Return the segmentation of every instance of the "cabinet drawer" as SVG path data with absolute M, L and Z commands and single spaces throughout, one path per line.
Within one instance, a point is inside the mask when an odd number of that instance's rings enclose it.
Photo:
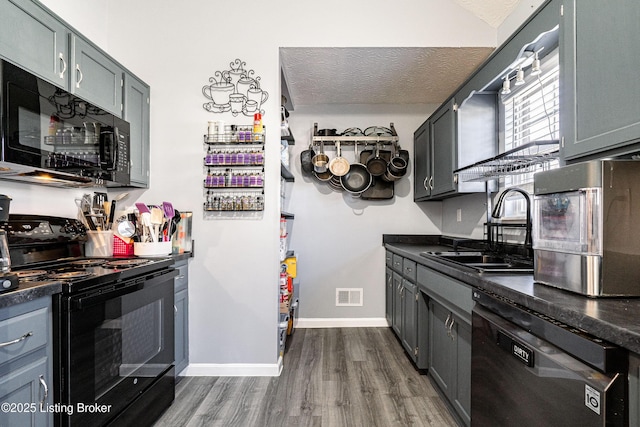
M 5 320 L 0 321 L 0 364 L 3 364 L 21 356 L 47 344 L 48 334 L 47 330 L 48 320 L 48 312 L 47 308 L 42 308 L 37 310 L 28 312 Z
M 460 317 L 466 320 L 470 323 L 471 319 L 471 312 L 474 304 L 472 296 L 472 288 L 468 285 L 420 265 L 418 269 L 417 279 L 418 285 L 427 295 L 438 299 L 450 303 Z
M 389 251 L 386 251 L 386 264 L 388 267 L 392 267 L 393 263 L 393 253 Z
M 393 254 L 392 269 L 400 273 L 402 273 L 403 265 L 403 257 L 399 255 L 395 254 Z
M 408 279 L 414 282 L 416 281 L 416 262 L 405 258 L 403 261 L 403 275 Z
M 177 264 L 173 267 L 178 271 L 178 275 L 174 278 L 174 287 L 176 291 L 180 290 L 187 287 L 188 283 L 188 264 L 187 263 L 183 264 Z

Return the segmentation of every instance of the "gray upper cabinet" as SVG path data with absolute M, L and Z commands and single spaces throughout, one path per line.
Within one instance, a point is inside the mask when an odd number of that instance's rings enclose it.
M 414 132 L 414 201 L 426 200 L 431 196 L 430 184 L 430 180 L 432 176 L 431 170 L 432 166 L 430 160 L 432 156 L 431 151 L 431 145 L 429 135 L 430 121 L 426 121 Z
M 64 24 L 30 1 L 21 1 L 5 0 L 0 3 L 0 56 L 9 61 L 25 68 L 42 78 L 62 88 L 67 88 L 70 74 L 68 61 L 69 55 L 68 40 L 69 30 Z
M 148 188 L 149 182 L 149 171 L 150 129 L 149 125 L 150 119 L 150 90 L 149 86 L 129 73 L 125 73 L 124 88 L 124 119 L 130 123 L 130 156 L 131 160 L 130 173 L 130 185 L 132 186 Z
M 73 67 L 70 92 L 108 111 L 117 116 L 122 117 L 123 83 L 123 69 L 116 63 L 81 37 L 74 34 L 71 37 L 71 63 Z
M 414 201 L 421 201 L 435 199 L 452 192 L 456 190 L 453 173 L 455 162 L 457 140 L 455 102 L 452 98 L 433 114 L 414 134 Z
M 640 83 L 636 74 L 640 67 L 640 56 L 635 51 L 640 42 L 638 27 L 640 20 L 640 3 L 636 0 L 622 0 L 604 3 L 596 0 L 565 0 L 563 6 L 560 30 L 560 66 L 562 88 L 560 117 L 564 159 L 571 160 L 606 152 L 611 155 L 640 150 Z
M 430 137 L 432 146 L 432 169 L 433 179 L 431 185 L 431 197 L 445 194 L 456 190 L 453 172 L 455 165 L 457 138 L 457 122 L 456 111 L 457 107 L 453 98 L 445 104 L 432 116 L 431 123 Z

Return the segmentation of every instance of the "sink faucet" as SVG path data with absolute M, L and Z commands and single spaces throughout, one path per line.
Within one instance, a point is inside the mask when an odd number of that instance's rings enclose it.
M 529 249 L 532 248 L 532 227 L 531 204 L 531 200 L 529 194 L 525 191 L 519 188 L 512 187 L 505 190 L 502 193 L 499 197 L 495 206 L 491 214 L 492 218 L 501 218 L 503 214 L 503 206 L 505 197 L 508 193 L 512 192 L 516 192 L 520 194 L 525 198 L 526 202 L 526 225 L 525 248 Z

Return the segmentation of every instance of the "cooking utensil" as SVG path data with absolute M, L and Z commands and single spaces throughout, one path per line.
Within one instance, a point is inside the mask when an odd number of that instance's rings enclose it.
M 335 129 L 321 129 L 317 131 L 317 135 L 320 136 L 336 136 L 337 134 L 337 130 Z
M 357 143 L 354 143 L 354 150 L 356 161 L 356 163 L 351 164 L 349 171 L 344 176 L 340 177 L 340 181 L 341 185 L 346 191 L 355 196 L 358 196 L 370 187 L 372 182 L 372 176 L 365 164 L 359 163 L 359 155 L 357 145 Z
M 349 163 L 345 158 L 341 156 L 341 151 L 340 142 L 336 140 L 335 146 L 336 144 L 336 156 L 330 161 L 329 165 L 329 169 L 333 175 L 339 177 L 344 175 L 348 172 L 350 167 Z
M 114 199 L 110 204 L 108 214 L 108 218 L 105 227 L 106 230 L 111 230 L 113 223 L 116 209 L 117 203 Z
M 320 152 L 312 157 L 312 161 L 315 172 L 320 173 L 326 172 L 328 166 L 329 158 L 324 152 L 324 145 L 321 141 Z
M 312 158 L 316 155 L 310 143 L 309 149 L 302 151 L 300 155 L 301 167 L 303 174 L 307 174 L 309 175 L 313 173 L 313 167 Z
M 366 128 L 363 132 L 365 136 L 394 136 L 394 134 L 392 130 L 388 128 L 380 126 L 373 126 Z
M 394 150 L 394 154 L 387 165 L 387 169 L 383 175 L 383 179 L 389 182 L 393 182 L 398 180 L 402 178 L 406 173 L 407 167 L 407 161 L 402 157 L 400 155 L 397 149 L 397 146 L 394 142 L 393 146 Z
M 366 163 L 366 167 L 369 172 L 372 176 L 380 176 L 384 174 L 387 168 L 387 162 L 380 156 L 380 152 L 379 143 L 376 143 L 375 153 L 368 159 Z
M 163 211 L 159 208 L 154 206 L 151 210 L 150 215 L 150 221 L 152 228 L 152 242 L 159 242 L 159 235 L 160 227 L 163 223 L 164 215 Z
M 165 222 L 162 229 L 163 233 L 164 233 L 165 229 L 167 232 L 166 237 L 167 235 L 168 240 L 170 240 L 170 236 L 168 232 L 171 228 L 171 222 L 172 222 L 175 215 L 175 210 L 170 202 L 163 202 L 163 207 Z
M 142 242 L 147 242 L 152 227 L 151 220 L 151 214 L 146 204 L 140 203 L 136 203 L 135 205 L 139 212 L 140 220 L 142 227 Z

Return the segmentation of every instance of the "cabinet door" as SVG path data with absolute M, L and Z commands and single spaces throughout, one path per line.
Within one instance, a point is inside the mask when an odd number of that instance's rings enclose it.
M 417 129 L 414 135 L 414 201 L 427 200 L 431 193 L 430 187 L 432 179 L 431 166 L 431 158 L 432 158 L 429 134 L 430 122 L 427 121 Z
M 26 69 L 59 87 L 68 88 L 69 67 L 67 62 L 69 57 L 68 42 L 69 30 L 60 22 L 34 3 L 30 1 L 5 0 L 0 3 L 0 56 Z
M 188 337 L 188 291 L 185 289 L 175 293 L 175 297 L 174 301 L 175 307 L 175 363 L 176 373 L 179 373 L 188 366 L 188 361 L 189 350 Z
M 403 303 L 402 298 L 403 295 L 402 278 L 397 272 L 392 272 L 392 277 L 394 297 L 393 310 L 393 316 L 392 327 L 398 337 L 402 336 L 401 330 L 402 326 L 402 307 Z
M 393 274 L 390 268 L 386 266 L 385 281 L 385 313 L 387 322 L 391 326 L 393 322 L 393 315 L 394 301 L 393 297 L 394 292 L 393 283 Z
M 415 360 L 416 366 L 420 369 L 428 369 L 429 365 L 429 350 L 430 346 L 429 339 L 429 300 L 426 294 L 422 292 L 418 289 L 416 289 L 417 301 L 417 343 L 418 353 Z
M 432 299 L 429 304 L 429 373 L 438 385 L 445 395 L 450 396 L 452 386 L 451 379 L 454 362 L 452 355 L 452 342 L 449 327 L 452 320 L 452 313 L 446 308 Z
M 467 426 L 470 425 L 471 395 L 471 325 L 457 317 L 454 317 L 454 326 L 452 329 L 452 338 L 455 348 L 455 360 L 456 364 L 455 369 L 455 385 L 452 398 L 454 407 L 456 411 L 464 421 Z
M 131 185 L 148 188 L 149 180 L 150 127 L 149 129 L 150 111 L 150 87 L 143 82 L 126 72 L 124 84 L 124 119 L 130 123 L 130 177 Z
M 71 51 L 72 75 L 70 91 L 85 100 L 112 113 L 118 117 L 122 117 L 123 82 L 123 69 L 104 54 L 77 35 L 71 35 L 72 44 Z
M 620 0 L 613 2 L 604 2 L 593 0 L 569 0 L 564 2 L 560 31 L 560 67 L 562 90 L 560 101 L 561 136 L 564 140 L 564 159 L 572 159 L 610 149 L 624 150 L 624 145 L 640 140 L 640 82 L 636 73 L 640 67 L 640 56 L 635 51 L 640 42 L 638 27 L 640 20 L 640 3 L 636 0 Z
M 409 356 L 415 361 L 416 356 L 417 338 L 417 310 L 416 289 L 416 285 L 405 279 L 403 279 L 403 296 L 402 331 L 402 343 Z
M 46 407 L 52 404 L 51 394 L 53 390 L 53 384 L 45 380 L 49 378 L 47 358 L 41 358 L 27 365 L 14 369 L 8 374 L 0 378 L 0 401 L 4 404 L 15 404 L 28 409 L 20 410 L 18 406 L 15 411 L 0 411 L 0 425 L 5 426 L 38 427 L 52 426 L 53 412 L 47 412 Z M 47 406 L 41 411 L 40 402 Z M 48 391 L 47 397 L 45 400 L 45 384 Z
M 456 129 L 456 113 L 454 107 L 454 100 L 452 99 L 439 110 L 431 119 L 431 126 L 430 135 L 433 155 L 432 162 L 433 183 L 432 188 L 432 196 L 441 195 L 456 190 L 454 179 L 453 172 L 455 168 L 455 157 L 457 130 Z

